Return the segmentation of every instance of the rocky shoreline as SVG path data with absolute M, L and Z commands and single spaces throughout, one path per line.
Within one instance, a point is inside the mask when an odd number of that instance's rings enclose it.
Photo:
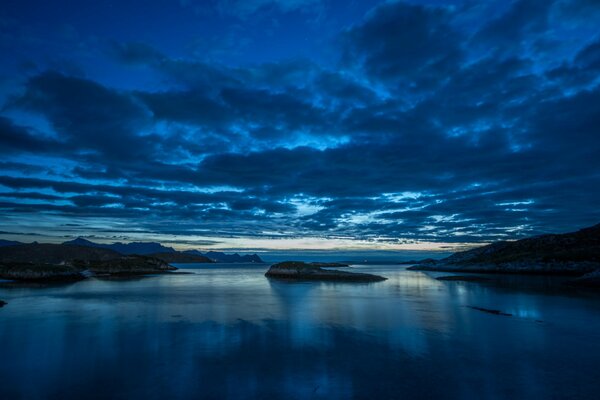
M 373 274 L 359 273 L 326 269 L 321 268 L 320 263 L 307 263 L 301 262 L 289 261 L 272 265 L 265 274 L 266 277 L 288 280 L 311 280 L 328 281 L 351 282 L 377 282 L 387 280 L 387 278 Z
M 154 257 L 135 255 L 122 255 L 111 250 L 105 249 L 89 248 L 72 245 L 32 244 L 28 245 L 8 246 L 0 249 L 0 279 L 16 281 L 31 281 L 35 282 L 56 281 L 76 281 L 95 276 L 119 276 L 165 273 L 177 270 L 166 262 Z
M 545 235 L 509 242 L 499 242 L 462 252 L 458 252 L 448 257 L 438 260 L 428 259 L 417 262 L 408 270 L 423 271 L 463 273 L 480 273 L 532 275 L 557 275 L 579 277 L 570 282 L 575 286 L 600 287 L 600 224 L 571 233 Z

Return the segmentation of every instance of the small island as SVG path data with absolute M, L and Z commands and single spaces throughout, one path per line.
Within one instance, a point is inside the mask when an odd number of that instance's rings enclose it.
M 319 265 L 326 265 L 331 263 L 309 263 L 294 261 L 288 261 L 272 265 L 265 274 L 265 277 L 289 280 L 314 280 L 329 281 L 352 282 L 377 282 L 386 280 L 387 278 L 376 275 L 364 273 L 357 273 L 342 271 L 328 269 L 324 269 Z

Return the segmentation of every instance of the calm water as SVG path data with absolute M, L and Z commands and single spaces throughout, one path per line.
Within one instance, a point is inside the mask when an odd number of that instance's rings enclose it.
M 599 398 L 600 384 L 600 295 L 593 292 L 560 289 L 559 282 L 551 279 L 501 277 L 499 282 L 487 283 L 441 282 L 424 273 L 405 271 L 403 266 L 373 265 L 355 268 L 388 276 L 389 281 L 371 284 L 289 283 L 266 280 L 263 275 L 266 266 L 187 266 L 185 270 L 194 274 L 156 276 L 126 280 L 89 280 L 67 285 L 44 287 L 13 287 L 0 284 L 0 298 L 10 303 L 0 310 L 0 399 L 81 399 L 108 398 L 128 399 L 227 398 L 310 398 L 343 399 L 354 398 L 583 399 Z M 502 310 L 513 317 L 494 315 L 469 308 L 473 306 Z

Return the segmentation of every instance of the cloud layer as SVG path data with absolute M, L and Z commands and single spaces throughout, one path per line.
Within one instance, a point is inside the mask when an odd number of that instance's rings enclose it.
M 172 56 L 152 43 L 112 38 L 91 50 L 123 75 L 118 85 L 101 78 L 50 67 L 22 70 L 22 84 L 4 90 L 5 101 L 0 117 L 0 152 L 3 158 L 0 180 L 0 213 L 6 220 L 1 230 L 14 231 L 61 226 L 80 233 L 136 237 L 136 231 L 162 235 L 228 237 L 300 237 L 343 238 L 397 244 L 415 241 L 476 242 L 572 229 L 600 222 L 600 86 L 600 37 L 588 34 L 600 15 L 595 6 L 581 1 L 521 1 L 507 2 L 387 2 L 373 7 L 364 17 L 338 31 L 328 45 L 333 58 L 296 58 L 258 63 L 223 63 L 197 57 Z M 229 9 L 244 18 L 266 11 L 310 17 L 320 2 L 256 2 L 242 6 L 234 1 Z M 141 74 L 147 82 L 134 81 Z

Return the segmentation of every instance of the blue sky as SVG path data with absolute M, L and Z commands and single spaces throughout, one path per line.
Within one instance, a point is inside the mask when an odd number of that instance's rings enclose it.
M 0 9 L 0 238 L 57 242 L 77 235 L 101 240 L 154 240 L 202 248 L 427 249 L 572 230 L 600 222 L 600 32 L 600 6 L 596 0 L 443 1 L 195 0 L 167 1 L 5 1 Z

